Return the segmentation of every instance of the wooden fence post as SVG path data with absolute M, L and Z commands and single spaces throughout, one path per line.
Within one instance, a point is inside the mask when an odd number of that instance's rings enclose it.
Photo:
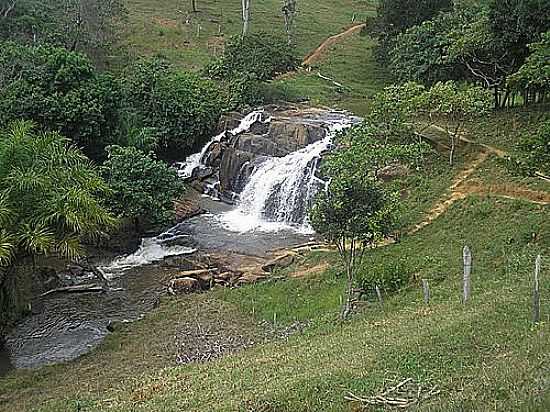
M 465 246 L 463 250 L 464 273 L 463 282 L 463 302 L 465 305 L 470 298 L 471 294 L 471 282 L 472 260 L 472 255 L 469 247 Z
M 383 300 L 380 288 L 378 287 L 380 286 L 375 286 L 375 289 L 378 300 L 380 305 L 382 306 L 383 304 Z
M 430 293 L 429 284 L 427 279 L 422 279 L 422 284 L 424 299 L 425 304 L 429 304 L 430 300 Z
M 533 319 L 534 323 L 540 323 L 540 299 L 539 282 L 539 278 L 541 266 L 541 255 L 538 255 L 535 261 L 534 283 L 533 296 Z

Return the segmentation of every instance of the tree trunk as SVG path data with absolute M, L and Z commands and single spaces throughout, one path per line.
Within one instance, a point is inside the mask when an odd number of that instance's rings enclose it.
M 285 0 L 282 10 L 285 22 L 285 29 L 287 36 L 289 45 L 293 44 L 294 26 L 294 22 L 296 11 L 296 0 Z
M 355 253 L 356 255 L 355 246 L 355 239 L 352 239 L 350 246 L 350 254 L 349 258 L 347 262 L 346 269 L 347 281 L 345 295 L 345 301 L 342 310 L 342 315 L 341 313 L 342 320 L 346 320 L 349 316 L 351 312 L 352 307 L 353 289 L 354 276 L 355 260 Z
M 450 148 L 449 163 L 451 167 L 453 166 L 454 162 L 454 157 L 456 142 L 455 144 L 456 137 L 455 135 L 451 133 L 450 136 Z
M 247 35 L 249 31 L 250 21 L 251 10 L 251 6 L 250 4 L 251 0 L 242 0 L 242 13 L 243 27 L 242 36 L 243 38 Z

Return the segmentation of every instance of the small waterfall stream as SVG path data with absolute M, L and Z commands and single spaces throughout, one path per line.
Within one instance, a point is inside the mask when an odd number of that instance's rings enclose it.
M 235 135 L 248 131 L 251 127 L 251 126 L 257 122 L 261 122 L 268 123 L 270 120 L 269 116 L 265 121 L 262 117 L 266 114 L 264 110 L 256 110 L 245 116 L 240 122 L 238 126 L 228 131 L 225 131 L 213 137 L 210 141 L 205 144 L 200 152 L 188 156 L 185 161 L 179 164 L 180 167 L 178 171 L 179 176 L 183 178 L 188 178 L 192 176 L 194 171 L 201 166 L 205 155 L 213 143 L 219 142 L 228 133 Z
M 325 152 L 330 149 L 335 134 L 352 125 L 355 120 L 348 116 L 338 116 L 326 120 L 327 133 L 324 139 L 320 140 L 284 157 L 277 157 L 267 158 L 254 170 L 242 192 L 236 209 L 220 216 L 220 220 L 228 230 L 238 232 L 261 231 L 274 232 L 290 228 L 302 233 L 314 233 L 308 222 L 307 211 L 318 191 L 324 186 L 325 182 L 316 176 L 321 156 Z

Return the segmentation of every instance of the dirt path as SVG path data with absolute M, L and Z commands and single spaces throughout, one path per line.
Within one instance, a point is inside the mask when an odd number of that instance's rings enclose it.
M 408 234 L 414 234 L 430 224 L 442 215 L 457 201 L 464 199 L 470 195 L 489 195 L 516 200 L 520 200 L 543 206 L 550 205 L 550 193 L 541 191 L 537 191 L 528 189 L 514 185 L 500 184 L 492 185 L 482 184 L 468 180 L 475 172 L 481 164 L 487 160 L 490 155 L 498 155 L 499 152 L 503 152 L 498 149 L 492 148 L 495 150 L 484 150 L 457 175 L 449 189 L 449 195 L 439 200 L 426 215 L 424 219 L 408 232 Z
M 467 179 L 474 174 L 477 169 L 489 156 L 487 152 L 482 152 L 461 172 L 457 175 L 449 189 L 450 193 L 447 197 L 442 199 L 428 212 L 423 221 L 417 224 L 413 229 L 408 232 L 408 234 L 414 234 L 430 224 L 436 219 L 446 212 L 452 204 L 459 200 L 463 199 L 467 196 L 462 190 L 458 190 L 459 187 L 464 184 Z
M 310 66 L 314 63 L 320 60 L 325 53 L 327 49 L 344 39 L 356 33 L 358 33 L 366 26 L 365 22 L 360 24 L 357 24 L 349 28 L 343 32 L 328 38 L 322 43 L 313 51 L 306 56 L 302 63 L 305 66 Z

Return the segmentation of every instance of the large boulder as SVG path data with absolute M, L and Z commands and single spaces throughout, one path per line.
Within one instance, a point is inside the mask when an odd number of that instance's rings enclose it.
M 252 153 L 239 150 L 228 146 L 224 151 L 221 161 L 219 173 L 220 186 L 222 191 L 235 192 L 234 185 L 240 174 L 241 170 L 245 164 L 251 161 L 255 157 Z
M 295 261 L 297 255 L 289 253 L 282 256 L 276 257 L 278 258 L 273 259 L 262 266 L 262 270 L 266 272 L 272 272 L 278 269 L 283 269 L 288 267 L 292 265 Z
M 319 125 L 315 124 L 304 123 L 298 122 L 294 120 L 290 121 L 286 120 L 273 120 L 270 124 L 269 133 L 268 131 L 267 138 L 276 145 L 286 154 L 290 153 L 323 139 L 327 133 L 325 129 Z

